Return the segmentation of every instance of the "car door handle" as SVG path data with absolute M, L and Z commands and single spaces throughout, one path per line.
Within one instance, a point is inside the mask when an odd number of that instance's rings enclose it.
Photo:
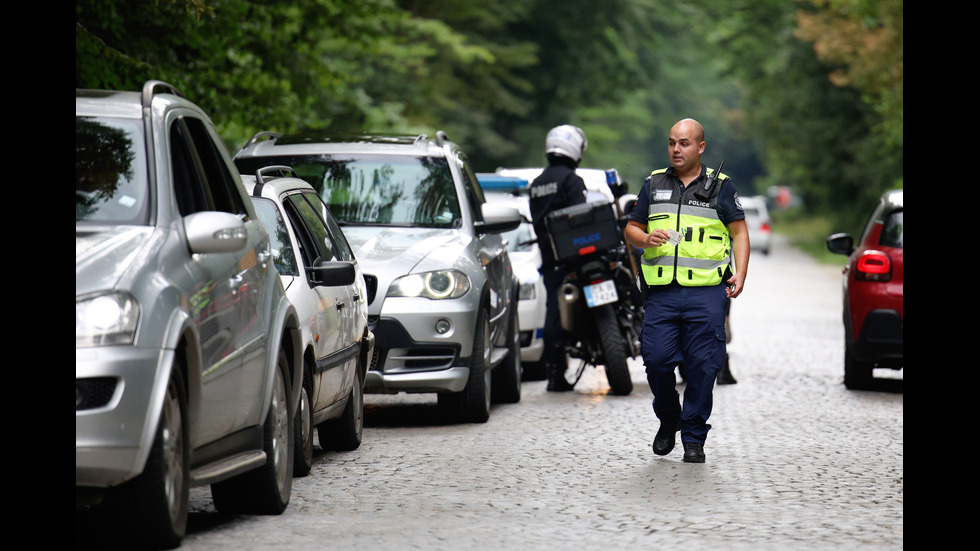
M 353 296 L 353 300 L 356 302 L 360 300 L 360 295 L 358 294 L 354 294 Z
M 338 300 L 336 307 L 337 305 L 337 309 L 340 310 L 344 308 L 345 306 L 344 302 L 339 302 Z

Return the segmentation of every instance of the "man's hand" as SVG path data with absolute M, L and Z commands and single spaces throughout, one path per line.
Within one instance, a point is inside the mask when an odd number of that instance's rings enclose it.
M 668 242 L 669 234 L 666 230 L 660 229 L 655 229 L 652 234 L 647 234 L 645 241 L 646 244 L 644 248 L 657 247 L 664 245 Z
M 651 233 L 647 234 L 643 225 L 635 221 L 631 220 L 628 224 L 624 233 L 629 243 L 635 247 L 643 249 L 659 247 L 668 242 L 669 233 L 666 230 L 656 229 Z
M 741 293 L 744 287 L 744 272 L 736 274 L 727 280 L 728 286 L 726 289 L 726 295 L 730 298 L 735 298 Z
M 749 262 L 750 248 L 747 226 L 744 220 L 739 220 L 731 223 L 728 227 L 732 236 L 735 267 L 736 274 L 727 281 L 729 286 L 726 292 L 729 298 L 735 298 L 742 292 Z

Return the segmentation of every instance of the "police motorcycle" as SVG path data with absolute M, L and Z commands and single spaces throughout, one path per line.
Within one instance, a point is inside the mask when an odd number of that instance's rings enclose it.
M 632 258 L 622 237 L 626 221 L 618 202 L 598 201 L 555 210 L 546 217 L 548 235 L 559 262 L 563 264 L 568 275 L 560 288 L 558 299 L 562 327 L 571 335 L 566 346 L 568 355 L 581 361 L 576 370 L 573 385 L 578 382 L 587 366 L 603 365 L 612 394 L 628 396 L 634 388 L 626 359 L 640 355 L 639 338 L 642 327 L 643 305 L 634 281 L 635 266 L 631 269 Z M 626 184 L 620 181 L 615 168 L 607 171 L 607 180 L 616 199 L 625 194 Z

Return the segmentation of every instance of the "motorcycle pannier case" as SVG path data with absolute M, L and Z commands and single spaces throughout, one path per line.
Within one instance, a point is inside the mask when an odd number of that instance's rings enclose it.
M 550 213 L 546 218 L 546 223 L 553 248 L 559 261 L 564 261 L 595 252 L 601 252 L 621 245 L 622 241 L 612 204 L 606 201 L 601 201 L 570 206 Z

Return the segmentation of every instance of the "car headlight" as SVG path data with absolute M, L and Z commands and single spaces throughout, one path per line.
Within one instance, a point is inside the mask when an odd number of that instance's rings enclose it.
M 76 301 L 76 347 L 130 344 L 134 342 L 139 315 L 139 305 L 133 297 L 124 293 L 111 293 Z
M 423 297 L 431 299 L 448 299 L 461 297 L 470 289 L 470 279 L 462 272 L 455 270 L 439 270 L 417 274 L 410 274 L 396 279 L 388 289 L 387 296 L 392 297 Z
M 534 300 L 536 296 L 536 286 L 534 282 L 528 282 L 526 283 L 521 283 L 519 289 L 519 300 L 522 301 Z

